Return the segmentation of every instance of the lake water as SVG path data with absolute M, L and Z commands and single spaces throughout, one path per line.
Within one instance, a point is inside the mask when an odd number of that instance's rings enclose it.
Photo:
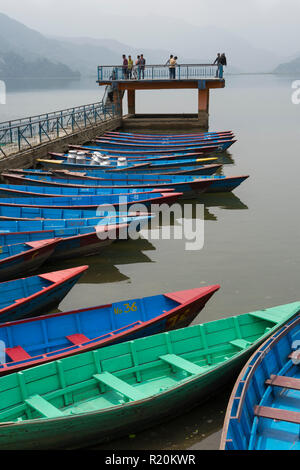
M 230 148 L 232 163 L 223 167 L 225 175 L 250 175 L 249 179 L 231 194 L 199 196 L 198 203 L 205 204 L 205 247 L 199 251 L 185 251 L 185 242 L 181 240 L 143 240 L 115 243 L 100 256 L 74 260 L 54 265 L 53 269 L 85 264 L 91 265 L 89 271 L 60 305 L 61 311 L 157 293 L 187 289 L 199 286 L 220 283 L 222 287 L 196 319 L 195 323 L 210 321 L 224 317 L 299 300 L 300 232 L 299 201 L 300 149 L 299 128 L 300 107 L 291 103 L 292 81 L 299 77 L 279 77 L 271 75 L 227 76 L 226 89 L 212 90 L 210 104 L 210 130 L 233 130 L 239 141 Z M 217 449 L 228 398 L 230 393 L 230 388 L 209 401 L 177 419 L 129 438 L 124 438 L 97 448 L 115 449 Z M 8 94 L 6 106 L 0 106 L 1 120 L 97 101 L 102 93 L 93 81 L 84 81 L 51 88 L 18 90 L 12 87 Z M 155 91 L 137 93 L 137 112 L 196 112 L 197 101 L 196 92 Z

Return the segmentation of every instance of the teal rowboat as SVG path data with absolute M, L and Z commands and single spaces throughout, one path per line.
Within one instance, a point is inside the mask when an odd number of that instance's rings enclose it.
M 280 306 L 155 335 L 76 355 L 29 369 L 0 378 L 0 449 L 76 448 L 107 440 L 122 434 L 133 433 L 166 418 L 170 418 L 212 395 L 235 375 L 257 347 L 278 328 L 300 311 L 300 302 Z

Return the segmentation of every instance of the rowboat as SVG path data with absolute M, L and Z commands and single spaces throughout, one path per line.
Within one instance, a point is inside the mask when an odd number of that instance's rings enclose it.
M 51 197 L 41 197 L 31 198 L 27 197 L 5 198 L 0 198 L 0 207 L 4 206 L 9 207 L 33 207 L 65 209 L 94 209 L 105 210 L 112 207 L 120 210 L 124 210 L 135 204 L 144 205 L 146 209 L 150 209 L 153 204 L 157 205 L 164 204 L 171 205 L 176 202 L 182 193 L 169 192 L 171 193 L 151 193 L 143 195 L 142 194 L 125 196 L 89 196 Z
M 176 176 L 172 175 L 159 177 L 154 181 L 146 175 L 132 175 L 126 177 L 119 175 L 106 174 L 108 178 L 112 176 L 112 179 L 106 179 L 91 177 L 84 177 L 80 174 L 70 173 L 65 178 L 53 176 L 38 176 L 24 175 L 22 176 L 14 174 L 2 173 L 2 177 L 7 181 L 11 183 L 22 183 L 27 182 L 34 185 L 50 185 L 66 187 L 88 187 L 92 188 L 103 187 L 110 185 L 120 188 L 125 187 L 145 188 L 149 184 L 152 188 L 156 186 L 161 188 L 166 187 L 183 193 L 183 197 L 191 197 L 203 192 L 224 192 L 233 190 L 249 177 L 248 175 L 242 176 L 228 177 L 221 175 L 201 176 L 197 177 L 187 176 Z M 127 181 L 128 185 L 124 185 Z
M 205 159 L 191 159 L 170 161 L 158 162 L 154 162 L 137 166 L 133 165 L 127 165 L 121 166 L 111 165 L 103 166 L 90 164 L 91 160 L 86 163 L 73 163 L 68 161 L 67 158 L 59 159 L 39 159 L 37 160 L 45 170 L 72 170 L 88 172 L 92 173 L 100 171 L 109 171 L 117 173 L 126 173 L 130 174 L 131 172 L 138 173 L 153 174 L 157 173 L 162 174 L 186 174 L 190 173 L 203 174 L 213 174 L 223 165 L 219 164 L 208 164 L 218 159 L 212 157 Z M 15 170 L 8 170 L 9 173 L 13 173 L 18 172 Z M 205 163 L 205 165 L 199 164 L 197 163 Z
M 83 165 L 83 169 L 75 164 L 57 160 L 46 160 L 38 159 L 39 162 L 46 170 L 26 170 L 16 169 L 8 170 L 8 173 L 26 174 L 29 175 L 43 174 L 47 176 L 49 172 L 50 172 L 58 176 L 66 172 L 74 170 L 83 173 L 84 176 L 99 176 L 103 173 L 109 172 L 119 174 L 128 174 L 129 177 L 131 173 L 137 174 L 141 173 L 155 177 L 157 175 L 211 175 L 217 172 L 222 166 L 221 164 L 180 166 L 174 168 L 158 169 L 154 167 L 146 168 L 142 167 L 134 170 L 134 173 L 131 167 L 104 167 L 98 166 L 98 169 L 94 169 L 90 170 L 88 166 Z
M 191 177 L 185 176 L 179 177 L 173 176 L 169 176 L 164 179 L 158 179 L 156 183 L 144 181 L 145 182 L 128 184 L 119 182 L 113 179 L 101 180 L 94 179 L 90 181 L 83 179 L 76 179 L 76 180 L 68 178 L 57 178 L 48 176 L 44 176 L 32 178 L 31 175 L 24 175 L 22 176 L 14 174 L 2 173 L 2 177 L 8 182 L 12 184 L 27 184 L 35 186 L 49 186 L 75 188 L 106 189 L 116 188 L 120 191 L 126 191 L 129 189 L 135 189 L 137 192 L 141 189 L 156 189 L 164 192 L 164 188 L 183 193 L 183 197 L 191 197 L 197 194 L 200 194 L 208 189 L 212 181 L 206 180 L 194 179 Z
M 260 347 L 249 360 L 239 375 L 231 395 L 227 409 L 221 441 L 221 450 L 300 450 L 299 432 L 300 426 L 300 382 L 299 371 L 300 355 L 298 350 L 300 343 L 300 301 L 294 305 L 298 314 Z
M 235 141 L 230 140 L 229 142 L 225 141 L 220 144 L 213 144 L 205 146 L 193 147 L 188 146 L 186 147 L 170 148 L 160 148 L 156 150 L 154 149 L 149 150 L 145 149 L 133 150 L 135 149 L 125 149 L 106 147 L 101 144 L 97 141 L 92 141 L 90 145 L 81 146 L 79 145 L 69 145 L 69 149 L 80 150 L 97 151 L 108 155 L 112 158 L 117 158 L 121 156 L 126 156 L 127 159 L 131 159 L 137 163 L 139 159 L 142 160 L 173 159 L 185 157 L 189 158 L 193 156 L 201 157 L 207 154 L 218 153 L 223 152 L 229 148 Z
M 97 176 L 83 175 L 82 173 L 70 172 L 62 172 L 58 175 L 48 175 L 51 180 L 59 182 L 58 177 L 71 183 L 73 181 L 80 180 L 80 184 L 88 184 L 97 183 L 101 184 L 107 178 L 109 178 L 117 184 L 123 184 L 123 182 L 127 182 L 131 184 L 137 184 L 138 181 L 151 184 L 155 181 L 163 183 L 165 181 L 170 181 L 170 187 L 173 188 L 172 184 L 181 181 L 193 181 L 204 180 L 212 182 L 205 192 L 207 193 L 232 191 L 250 176 L 238 176 L 230 177 L 222 175 L 208 175 L 186 176 L 186 178 L 172 174 L 168 175 L 160 175 L 136 174 L 131 172 L 125 175 L 121 175 L 108 172 L 104 172 L 98 171 Z M 155 180 L 152 178 L 158 178 Z
M 2 227 L 0 230 L 0 243 L 7 244 L 25 243 L 29 242 L 45 240 L 56 238 L 57 242 L 54 252 L 50 256 L 51 260 L 66 259 L 82 256 L 88 256 L 98 254 L 116 240 L 121 239 L 123 240 L 128 238 L 128 224 L 112 224 L 100 226 L 87 226 L 77 227 L 67 226 L 66 221 L 62 221 L 60 228 L 53 228 L 43 229 L 45 224 L 41 224 L 40 228 L 28 221 L 18 221 L 6 228 L 12 230 L 1 233 Z
M 49 197 L 53 196 L 58 197 L 89 196 L 113 196 L 122 197 L 121 201 L 124 201 L 126 197 L 142 195 L 145 196 L 154 193 L 159 193 L 174 192 L 166 188 L 163 190 L 149 188 L 145 189 L 141 188 L 137 189 L 127 189 L 127 190 L 116 188 L 101 188 L 79 187 L 62 187 L 58 185 L 46 186 L 31 186 L 26 184 L 24 185 L 12 185 L 0 184 L 0 196 L 31 197 Z
M 1 323 L 27 317 L 34 314 L 43 312 L 44 314 L 52 308 L 58 305 L 88 268 L 88 266 L 81 266 L 79 267 L 57 271 L 1 283 L 0 284 L 1 301 L 0 304 L 0 319 Z M 23 329 L 23 335 L 27 333 Z M 17 336 L 14 338 L 17 340 Z
M 37 269 L 49 259 L 54 252 L 55 248 L 59 241 L 59 239 L 52 239 L 54 240 L 35 241 L 26 243 L 7 245 L 2 245 L 0 248 L 0 280 L 2 281 L 16 278 L 31 272 Z
M 80 145 L 69 144 L 69 150 L 86 151 L 91 152 L 96 151 L 108 156 L 112 159 L 116 160 L 120 157 L 125 157 L 133 163 L 149 162 L 150 161 L 170 160 L 188 158 L 205 158 L 205 155 L 219 151 L 217 146 L 210 146 L 202 147 L 201 151 L 197 151 L 194 149 L 189 149 L 173 151 L 163 149 L 159 151 L 151 150 L 138 151 L 134 150 L 106 149 L 99 145 L 94 140 L 90 144 Z
M 293 303 L 290 307 L 269 309 L 166 332 L 78 354 L 12 374 L 0 378 L 1 399 L 0 404 L 0 449 L 74 448 L 107 440 L 120 435 L 134 433 L 166 418 L 179 414 L 215 393 L 234 376 L 249 355 L 269 336 L 293 316 L 300 308 Z M 74 349 L 80 352 L 80 345 L 72 345 Z
M 165 166 L 165 169 L 160 169 L 155 166 L 148 168 L 141 168 L 135 169 L 135 173 L 155 174 L 166 175 L 170 174 L 177 175 L 211 175 L 215 173 L 222 168 L 222 164 L 194 165 L 185 165 L 183 161 L 182 166 L 178 167 L 169 168 Z M 129 171 L 123 170 L 121 168 L 112 170 L 113 173 L 127 173 L 125 172 L 131 173 L 132 170 Z M 96 172 L 99 170 L 92 170 L 91 173 Z
M 145 225 L 154 216 L 152 215 L 147 215 L 131 217 L 126 216 L 117 218 L 111 217 L 106 219 L 101 217 L 78 219 L 52 219 L 8 220 L 1 221 L 0 228 L 0 233 L 26 231 L 34 231 L 69 228 L 84 227 L 98 227 L 123 224 L 127 225 L 132 222 L 136 227 Z M 43 209 L 46 211 L 50 211 L 50 209 Z
M 94 141 L 100 148 L 100 150 L 110 151 L 110 149 L 120 151 L 118 150 L 128 151 L 129 153 L 133 151 L 154 151 L 158 153 L 164 152 L 189 151 L 197 151 L 201 152 L 203 148 L 206 149 L 210 147 L 215 147 L 215 151 L 222 152 L 230 148 L 237 140 L 230 139 L 222 140 L 218 139 L 214 140 L 211 140 L 206 143 L 205 141 L 194 143 L 186 143 L 179 144 L 175 143 L 167 144 L 138 144 L 115 142 L 111 141 L 107 141 L 103 139 L 97 139 Z
M 26 320 L 11 322 L 0 325 L 0 340 L 6 344 L 6 358 L 0 370 L 0 376 L 71 355 L 81 352 L 97 349 L 101 347 L 185 326 L 191 323 L 214 293 L 219 289 L 220 285 L 215 285 L 183 291 L 121 301 L 110 304 L 67 312 L 57 313 Z M 46 339 L 44 331 L 48 332 Z M 16 334 L 17 341 L 13 340 Z
M 149 133 L 149 134 L 122 132 L 118 131 L 108 131 L 103 135 L 108 136 L 119 136 L 136 139 L 142 138 L 143 139 L 149 139 L 149 140 L 153 139 L 155 140 L 159 138 L 163 140 L 167 140 L 182 139 L 183 137 L 194 138 L 209 136 L 229 136 L 229 137 L 233 136 L 233 131 L 209 132 L 194 133 L 184 134 L 153 134 Z
M 29 207 L 15 206 L 8 206 L 2 205 L 0 208 L 0 221 L 15 220 L 25 220 L 48 219 L 60 219 L 69 220 L 76 219 L 82 221 L 79 225 L 90 225 L 90 222 L 86 224 L 86 219 L 93 219 L 92 225 L 97 225 L 98 223 L 106 225 L 112 220 L 112 223 L 129 223 L 138 220 L 144 220 L 145 216 L 148 220 L 148 212 L 115 212 L 113 206 L 111 211 L 99 210 L 99 208 L 85 209 L 76 209 L 71 206 L 66 209 L 54 208 Z
M 104 142 L 123 143 L 135 146 L 135 144 L 141 145 L 145 144 L 150 146 L 179 145 L 185 145 L 203 143 L 208 143 L 213 142 L 233 139 L 235 137 L 232 135 L 222 135 L 190 137 L 183 137 L 174 139 L 156 138 L 158 139 L 151 138 L 151 139 L 143 137 L 136 138 L 132 137 L 125 137 L 122 135 L 117 136 L 115 135 L 105 135 L 96 137 L 96 140 L 100 140 Z
M 118 156 L 103 155 L 109 158 L 109 165 L 107 158 L 105 166 L 102 166 L 92 161 L 93 157 L 99 156 L 99 152 L 91 150 L 89 147 L 85 151 L 75 150 L 76 153 L 71 156 L 69 152 L 64 154 L 60 153 L 49 152 L 49 156 L 55 160 L 53 161 L 63 160 L 71 164 L 84 164 L 84 166 L 88 166 L 87 170 L 98 170 L 102 168 L 105 170 L 126 170 L 130 171 L 141 170 L 162 169 L 179 168 L 184 165 L 186 166 L 195 165 L 210 164 L 217 161 L 219 157 L 199 156 L 171 156 L 167 160 L 165 157 L 153 158 L 134 157 L 134 159 L 126 159 L 126 165 L 118 165 Z M 43 159 L 39 159 L 36 161 L 41 162 L 46 161 Z M 46 160 L 50 163 L 52 160 Z

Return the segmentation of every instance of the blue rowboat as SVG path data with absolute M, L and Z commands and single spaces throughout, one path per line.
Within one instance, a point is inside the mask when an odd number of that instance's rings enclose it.
M 158 140 L 156 139 L 167 140 L 181 139 L 184 137 L 192 138 L 217 136 L 226 136 L 230 137 L 234 135 L 232 131 L 226 131 L 204 132 L 199 133 L 179 134 L 150 134 L 134 133 L 115 131 L 108 131 L 103 135 L 108 136 L 118 136 L 125 137 L 133 139 L 139 139 L 139 138 L 151 140 Z
M 164 168 L 160 168 L 159 165 L 154 164 L 147 168 L 138 168 L 130 171 L 126 170 L 120 169 L 111 170 L 114 173 L 126 173 L 131 174 L 131 172 L 138 174 L 140 173 L 149 174 L 155 174 L 166 175 L 170 174 L 177 175 L 187 175 L 191 174 L 198 175 L 211 175 L 215 173 L 222 168 L 222 164 L 209 164 L 205 165 L 189 164 L 187 166 L 183 160 L 180 166 L 173 167 L 166 164 Z M 95 174 L 96 177 L 98 170 L 88 170 L 88 171 L 92 177 L 94 172 Z M 105 172 L 110 171 L 108 168 Z
M 191 323 L 214 293 L 219 289 L 220 285 L 213 285 L 189 290 L 121 301 L 107 305 L 103 305 L 67 312 L 57 313 L 31 319 L 11 322 L 0 325 L 0 339 L 6 346 L 6 361 L 0 365 L 0 375 L 4 375 L 51 361 L 83 352 L 109 345 L 186 326 Z
M 120 148 L 105 147 L 97 141 L 92 141 L 91 143 L 84 146 L 74 145 L 70 145 L 69 148 L 73 150 L 80 150 L 97 151 L 110 156 L 111 158 L 125 156 L 133 162 L 138 163 L 139 160 L 145 160 L 145 161 L 161 159 L 171 159 L 185 157 L 189 158 L 199 156 L 203 156 L 207 154 L 218 153 L 226 151 L 236 141 L 231 140 L 204 146 L 198 147 L 190 147 L 190 146 L 174 148 L 174 147 L 163 148 L 147 150 L 148 149 L 141 149 L 137 150 Z
M 70 170 L 75 169 L 85 171 L 97 171 L 132 172 L 136 173 L 137 172 L 151 173 L 155 171 L 163 172 L 171 170 L 174 171 L 180 171 L 183 167 L 187 169 L 190 167 L 198 167 L 199 171 L 203 169 L 203 174 L 209 174 L 204 171 L 207 167 L 207 171 L 217 159 L 216 157 L 181 159 L 160 160 L 156 161 L 142 162 L 139 166 L 129 162 L 125 165 L 119 166 L 115 164 L 107 165 L 104 166 L 93 164 L 91 156 L 85 156 L 85 163 L 73 162 L 68 158 L 68 154 L 62 155 L 61 156 L 52 154 L 55 158 L 50 160 L 48 159 L 38 159 L 37 161 L 47 170 L 69 169 Z M 21 171 L 13 169 L 12 172 Z
M 58 239 L 28 242 L 19 244 L 5 245 L 0 246 L 0 280 L 2 281 L 12 279 L 29 273 L 37 269 L 49 259 L 54 252 L 56 247 L 60 240 Z
M 104 249 L 118 239 L 126 239 L 128 236 L 128 224 L 111 224 L 104 226 L 96 226 L 70 227 L 66 221 L 62 221 L 60 228 L 45 229 L 42 223 L 39 228 L 35 223 L 31 228 L 30 222 L 19 221 L 7 226 L 7 232 L 0 233 L 0 242 L 4 245 L 8 244 L 27 243 L 35 241 L 47 240 L 55 238 L 58 240 L 54 251 L 51 255 L 51 260 L 66 259 L 82 256 L 88 256 L 98 254 Z M 138 231 L 142 224 L 137 227 Z
M 236 141 L 232 139 L 221 140 L 219 139 L 211 140 L 206 143 L 205 141 L 196 143 L 180 144 L 175 143 L 167 144 L 134 144 L 128 143 L 112 142 L 106 141 L 102 139 L 96 139 L 94 142 L 99 146 L 99 150 L 104 150 L 108 151 L 113 150 L 119 151 L 134 152 L 139 151 L 142 153 L 145 151 L 154 151 L 158 153 L 160 152 L 195 151 L 201 152 L 203 149 L 207 149 L 209 147 L 216 147 L 215 151 L 222 152 L 228 149 Z
M 94 209 L 105 210 L 112 207 L 121 210 L 130 210 L 130 206 L 137 204 L 143 204 L 145 208 L 151 210 L 151 206 L 155 204 L 166 204 L 170 205 L 176 202 L 182 194 L 180 193 L 171 192 L 169 193 L 151 193 L 144 195 L 140 194 L 125 196 L 119 196 L 115 195 L 109 196 L 90 196 L 50 197 L 40 197 L 32 198 L 28 197 L 4 198 L 0 198 L 0 206 L 15 207 L 15 206 L 30 207 L 34 207 L 66 209 Z
M 132 181 L 128 176 L 122 182 L 115 179 L 92 179 L 88 180 L 89 177 L 74 180 L 74 178 L 58 178 L 54 176 L 36 176 L 32 179 L 31 175 L 21 175 L 2 173 L 2 176 L 7 182 L 15 184 L 27 184 L 41 186 L 67 187 L 74 188 L 78 187 L 96 189 L 115 188 L 125 191 L 132 188 L 139 192 L 139 189 L 156 189 L 163 192 L 164 188 L 183 193 L 183 197 L 192 197 L 207 190 L 211 184 L 211 181 L 198 178 L 197 179 L 190 176 L 181 176 L 179 177 L 171 175 L 166 177 L 162 177 L 150 180 L 146 177 L 139 175 L 139 180 Z
M 149 194 L 158 193 L 162 193 L 162 190 L 149 188 L 129 189 L 126 190 L 117 188 L 101 188 L 79 187 L 62 187 L 58 185 L 46 186 L 31 186 L 26 184 L 22 185 L 14 185 L 0 184 L 0 196 L 31 197 L 49 197 L 56 196 L 54 197 L 93 196 L 121 196 L 125 198 L 129 196 L 136 196 L 141 195 L 145 196 Z M 163 193 L 172 192 L 172 190 L 163 189 Z
M 173 139 L 158 138 L 156 139 L 152 138 L 152 139 L 141 137 L 138 138 L 134 137 L 125 137 L 121 135 L 118 136 L 106 135 L 96 137 L 97 140 L 101 140 L 103 142 L 121 144 L 127 144 L 133 146 L 137 145 L 158 146 L 163 146 L 167 145 L 171 146 L 176 145 L 186 145 L 193 144 L 191 145 L 200 144 L 233 139 L 235 135 L 214 135 L 208 136 L 188 137 L 184 137 Z
M 97 167 L 99 168 L 90 170 L 88 166 L 83 165 L 82 169 L 71 163 L 61 163 L 58 161 L 53 164 L 54 161 L 45 160 L 47 161 L 39 160 L 43 167 L 43 162 L 46 162 L 45 166 L 45 170 L 31 170 L 11 169 L 7 171 L 10 173 L 24 174 L 31 175 L 49 175 L 50 172 L 55 175 L 59 176 L 69 170 L 81 171 L 84 176 L 100 176 L 104 173 L 109 172 L 117 174 L 127 174 L 130 176 L 131 173 L 139 174 L 152 175 L 155 177 L 155 175 L 211 175 L 217 172 L 222 166 L 221 164 L 201 165 L 190 165 L 185 166 L 184 164 L 180 167 L 174 168 L 158 169 L 154 167 L 146 168 L 138 168 L 133 171 L 127 167 Z M 52 162 L 49 167 L 47 166 L 48 162 Z
M 154 216 L 152 215 L 145 215 L 141 216 L 136 216 L 132 217 L 128 216 L 117 217 L 101 218 L 101 217 L 77 219 L 48 219 L 38 220 L 34 219 L 30 220 L 7 220 L 1 221 L 0 228 L 0 233 L 26 231 L 36 231 L 54 229 L 78 227 L 90 227 L 88 226 L 96 227 L 119 224 L 125 224 L 134 223 L 136 226 L 143 225 Z M 41 209 L 46 211 L 50 211 L 50 209 Z
M 28 175 L 18 176 L 20 175 L 2 173 L 4 179 L 10 182 L 21 183 L 29 180 L 30 184 L 39 185 L 58 185 L 68 187 L 68 185 L 78 187 L 90 187 L 105 186 L 106 184 L 121 187 L 127 182 L 129 187 L 135 186 L 136 188 L 143 187 L 149 184 L 153 187 L 155 181 L 158 187 L 166 186 L 174 190 L 182 192 L 184 197 L 192 196 L 196 193 L 203 192 L 225 192 L 233 190 L 249 177 L 248 175 L 242 176 L 227 177 L 223 175 L 199 176 L 195 177 L 191 176 L 180 176 L 172 175 L 164 176 L 156 175 L 155 180 L 149 175 L 132 174 L 121 175 L 106 173 L 104 175 L 107 179 L 89 177 L 85 177 L 78 173 L 68 173 L 67 178 L 53 176 L 37 175 L 36 176 Z M 203 190 L 202 182 L 207 184 Z
M 300 302 L 295 302 L 294 307 L 295 317 L 289 321 L 257 350 L 249 360 L 238 377 L 230 398 L 225 419 L 221 441 L 221 450 L 300 450 L 299 434 L 300 430 L 300 353 L 299 349 L 300 343 Z M 283 315 L 288 306 L 284 306 L 277 310 Z M 266 314 L 266 322 L 269 320 Z
M 96 142 L 104 146 L 109 148 L 132 149 L 148 149 L 155 149 L 155 150 L 172 148 L 172 150 L 178 148 L 183 149 L 186 147 L 193 148 L 195 147 L 198 151 L 202 146 L 213 145 L 234 140 L 234 136 L 214 137 L 207 137 L 203 139 L 189 139 L 185 138 L 181 140 L 177 139 L 172 141 L 158 140 L 128 139 L 113 137 L 99 136 L 101 137 L 96 137 Z
M 74 209 L 71 205 L 68 209 L 52 208 L 29 207 L 15 206 L 6 206 L 2 205 L 0 208 L 0 218 L 1 222 L 4 220 L 25 220 L 48 219 L 60 219 L 69 220 L 74 219 L 82 221 L 84 222 L 79 225 L 90 225 L 90 223 L 86 223 L 86 219 L 93 219 L 92 224 L 97 226 L 98 222 L 106 225 L 111 220 L 115 223 L 129 223 L 136 220 L 141 220 L 139 217 L 148 216 L 148 212 L 129 212 L 131 213 L 123 212 L 118 212 L 99 210 L 99 208 L 91 209 Z
M 0 283 L 0 322 L 5 322 L 27 317 L 39 313 L 45 313 L 59 304 L 79 279 L 82 274 L 88 269 L 88 266 L 81 266 L 79 267 L 57 271 L 11 281 Z

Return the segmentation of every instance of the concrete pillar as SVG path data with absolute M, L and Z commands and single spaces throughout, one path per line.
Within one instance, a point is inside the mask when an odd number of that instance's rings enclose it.
M 133 115 L 135 115 L 135 90 L 127 90 L 128 109 L 128 114 Z
M 198 89 L 198 119 L 200 122 L 201 126 L 208 128 L 209 107 L 209 89 L 205 88 L 206 89 Z
M 120 112 L 121 117 L 123 114 L 122 104 L 122 100 L 123 96 L 122 97 L 122 92 L 117 89 L 115 89 L 113 95 L 113 100 L 114 104 L 118 110 L 119 107 Z

